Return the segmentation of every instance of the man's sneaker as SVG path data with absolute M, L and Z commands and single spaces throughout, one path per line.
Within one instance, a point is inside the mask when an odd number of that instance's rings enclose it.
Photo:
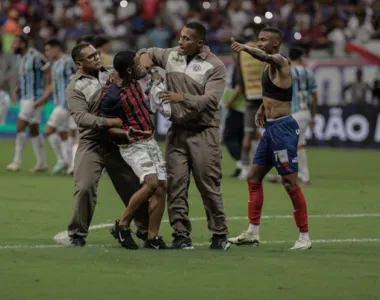
M 140 243 L 139 247 L 142 248 L 149 248 L 148 239 L 147 239 L 148 237 L 148 233 L 141 233 L 141 232 L 137 230 L 136 233 L 136 237 L 140 239 Z
M 250 168 L 250 166 L 247 166 L 243 165 L 240 173 L 238 177 L 239 180 L 247 180 L 248 175 Z
M 297 240 L 292 248 L 289 249 L 292 250 L 307 250 L 312 248 L 312 244 L 310 240 L 311 239 L 305 239 L 299 238 L 301 239 Z
M 119 220 L 116 220 L 114 225 L 111 227 L 110 232 L 113 237 L 120 243 L 119 237 L 119 233 L 117 229 L 118 229 Z
M 34 173 L 43 172 L 47 171 L 48 167 L 47 165 L 39 164 L 37 164 L 34 168 L 30 169 L 30 172 Z
M 153 240 L 148 240 L 147 243 L 148 244 L 148 248 L 153 249 L 160 250 L 165 249 L 169 249 L 169 248 L 165 243 L 162 237 L 157 237 L 157 236 L 152 239 Z
M 74 235 L 75 236 L 70 237 L 70 245 L 78 247 L 82 247 L 85 246 L 86 243 L 85 238 L 80 236 Z
M 12 162 L 11 164 L 7 165 L 6 170 L 8 171 L 15 172 L 20 171 L 21 167 L 20 164 Z
M 173 241 L 171 246 L 170 247 L 171 249 L 182 250 L 191 250 L 195 248 L 192 246 L 192 242 L 190 238 L 182 236 L 176 236 Z
M 67 167 L 65 163 L 61 162 L 57 162 L 54 166 L 52 170 L 52 174 L 55 175 L 60 174 L 64 172 L 66 168 Z
M 226 236 L 222 236 L 214 235 L 213 236 L 211 239 L 211 245 L 210 243 L 209 249 L 214 250 L 227 250 L 229 249 L 231 245 L 228 241 Z
M 66 173 L 67 175 L 72 176 L 74 172 L 74 166 L 70 166 L 67 170 Z
M 260 242 L 260 239 L 258 233 L 248 232 L 249 231 L 244 231 L 242 234 L 236 237 L 230 238 L 227 240 L 231 243 L 237 245 L 246 245 L 259 246 Z
M 117 225 L 116 228 L 117 233 L 118 231 L 118 241 L 120 242 L 121 246 L 127 249 L 134 250 L 138 249 L 139 247 L 133 239 L 132 237 L 132 233 L 131 229 L 125 226 L 121 226 Z

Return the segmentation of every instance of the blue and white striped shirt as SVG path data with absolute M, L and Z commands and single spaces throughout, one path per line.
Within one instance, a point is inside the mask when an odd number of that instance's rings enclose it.
M 65 90 L 70 81 L 70 77 L 76 71 L 76 67 L 71 57 L 67 55 L 63 55 L 60 59 L 57 60 L 53 63 L 51 73 L 52 71 L 52 84 L 53 98 L 55 107 L 60 107 L 67 108 L 66 94 Z
M 301 65 L 291 66 L 291 72 L 293 84 L 292 110 L 292 114 L 296 112 L 310 109 L 310 106 L 312 102 L 312 93 L 316 91 L 317 87 L 315 79 L 313 72 L 309 69 Z
M 19 82 L 20 96 L 20 100 L 28 100 L 35 101 L 39 99 L 42 95 L 45 87 L 44 78 L 44 70 L 50 67 L 50 64 L 46 57 L 34 48 L 29 48 L 27 52 L 24 56 L 18 55 L 17 58 L 17 66 Z

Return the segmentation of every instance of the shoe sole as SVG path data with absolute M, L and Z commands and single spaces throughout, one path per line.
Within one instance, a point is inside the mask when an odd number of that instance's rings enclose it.
M 240 246 L 247 246 L 258 247 L 260 243 L 261 242 L 259 242 L 255 240 L 256 241 L 250 242 L 240 242 L 236 243 L 231 241 L 228 241 L 230 244 Z
M 303 251 L 312 249 L 312 246 L 305 248 L 297 248 L 295 249 L 291 248 L 288 250 L 295 251 Z

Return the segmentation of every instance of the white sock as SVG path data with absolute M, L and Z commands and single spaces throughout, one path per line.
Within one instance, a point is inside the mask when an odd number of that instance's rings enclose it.
M 63 152 L 63 148 L 61 142 L 61 140 L 57 133 L 54 133 L 50 135 L 47 138 L 51 146 L 55 153 L 57 158 L 57 162 L 63 163 L 65 162 L 65 158 Z
M 259 225 L 249 224 L 248 231 L 248 232 L 252 233 L 256 233 L 257 234 L 259 230 Z
M 307 232 L 303 233 L 305 232 L 301 232 L 300 235 L 300 239 L 310 240 L 309 233 Z
M 64 152 L 65 160 L 69 165 L 73 160 L 73 151 L 74 141 L 74 137 L 69 136 L 66 141 L 62 141 L 63 150 Z
M 33 137 L 32 138 L 32 144 L 38 164 L 42 166 L 45 166 L 46 164 L 44 146 L 44 140 L 40 134 L 39 136 Z
M 22 160 L 23 152 L 25 148 L 27 137 L 27 136 L 26 132 L 19 132 L 21 133 L 17 133 L 16 137 L 15 148 L 15 155 L 13 161 L 13 163 L 21 164 Z
M 75 166 L 74 165 L 75 157 L 78 147 L 78 144 L 74 144 L 72 148 L 72 156 L 71 167 Z
M 308 181 L 310 180 L 310 176 L 309 172 L 307 155 L 306 150 L 305 148 L 302 148 L 298 150 L 298 158 L 299 172 L 298 174 L 300 178 L 304 181 Z

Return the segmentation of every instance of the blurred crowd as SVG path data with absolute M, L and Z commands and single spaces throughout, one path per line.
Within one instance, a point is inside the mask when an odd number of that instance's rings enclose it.
M 283 31 L 286 45 L 290 46 L 296 43 L 303 46 L 307 51 L 311 49 L 329 49 L 335 53 L 344 51 L 345 40 L 355 40 L 361 43 L 365 43 L 372 39 L 380 38 L 380 0 L 214 0 L 202 1 L 194 0 L 39 0 L 0 0 L 0 20 L 3 48 L 9 49 L 9 34 L 27 33 L 38 44 L 54 36 L 63 41 L 74 40 L 82 36 L 102 34 L 134 48 L 151 46 L 166 47 L 177 43 L 178 34 L 185 23 L 193 19 L 203 20 L 208 29 L 208 43 L 216 53 L 230 53 L 229 41 L 231 36 L 249 37 L 252 33 L 252 24 L 260 23 L 278 27 Z

